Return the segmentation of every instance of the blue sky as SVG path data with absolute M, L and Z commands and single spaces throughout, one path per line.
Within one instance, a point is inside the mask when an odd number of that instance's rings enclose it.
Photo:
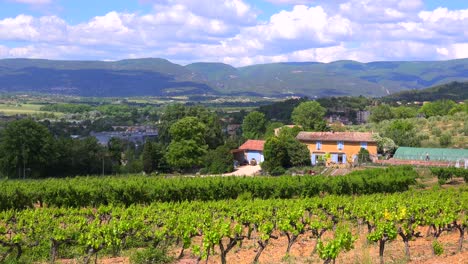
M 298 0 L 78 0 L 0 0 L 0 58 L 14 58 L 18 57 L 57 59 L 96 60 L 114 60 L 145 57 L 159 57 L 183 64 L 198 61 L 212 61 L 229 63 L 236 66 L 283 61 L 318 61 L 327 62 L 336 60 L 349 59 L 366 62 L 380 60 L 444 60 L 468 57 L 468 1 L 461 0 Z

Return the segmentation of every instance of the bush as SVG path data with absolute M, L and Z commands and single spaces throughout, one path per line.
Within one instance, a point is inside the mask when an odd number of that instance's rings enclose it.
M 463 178 L 465 182 L 468 182 L 468 169 L 452 167 L 448 167 L 450 168 L 431 168 L 431 173 L 435 175 L 439 179 L 439 183 L 443 184 L 447 181 L 452 179 L 454 177 L 459 177 Z
M 139 251 L 136 251 L 130 258 L 130 263 L 135 264 L 160 264 L 171 263 L 173 260 L 173 258 L 167 255 L 167 251 L 165 249 L 149 247 L 149 248 L 144 249 Z
M 206 167 L 203 170 L 204 173 L 215 174 L 220 174 L 234 171 L 233 163 L 234 165 L 234 159 L 229 147 L 224 145 L 212 150 L 208 151 L 203 160 Z
M 359 164 L 364 163 L 371 162 L 369 151 L 367 149 L 361 148 L 358 154 L 358 160 Z
M 439 241 L 435 240 L 434 240 L 432 244 L 434 254 L 438 256 L 442 255 L 444 253 L 444 249 L 442 245 Z
M 440 128 L 435 126 L 436 127 L 433 127 L 431 131 L 433 135 L 438 136 L 436 137 L 440 137 L 442 132 Z
M 446 133 L 445 133 L 441 135 L 439 140 L 440 144 L 442 147 L 446 147 L 450 145 L 452 142 L 451 138 L 453 137 L 450 134 Z

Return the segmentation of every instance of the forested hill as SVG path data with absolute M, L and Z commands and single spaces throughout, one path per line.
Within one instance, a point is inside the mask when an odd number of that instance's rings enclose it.
M 384 97 L 384 101 L 433 101 L 443 99 L 448 99 L 458 101 L 464 100 L 468 100 L 468 82 L 451 82 L 451 83 L 440 85 L 433 87 L 421 90 L 417 90 L 405 91 L 388 96 Z
M 358 95 L 371 96 L 382 96 L 399 92 L 405 90 L 420 89 L 453 81 L 468 81 L 468 59 L 444 61 L 412 62 L 377 62 L 363 63 L 352 61 L 339 61 L 328 63 L 300 62 L 264 64 L 237 68 L 230 65 L 219 63 L 195 63 L 184 66 L 173 63 L 166 60 L 149 58 L 115 61 L 62 61 L 27 59 L 0 59 L 0 92 L 35 92 L 89 96 L 134 96 L 151 95 L 155 96 L 174 95 L 197 95 L 210 94 L 274 96 L 284 96 L 293 95 L 313 97 Z

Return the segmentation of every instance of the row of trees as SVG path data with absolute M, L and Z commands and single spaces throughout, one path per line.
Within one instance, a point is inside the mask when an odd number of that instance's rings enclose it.
M 451 100 L 442 99 L 432 102 L 428 102 L 419 108 L 415 107 L 403 106 L 393 107 L 387 104 L 383 104 L 373 107 L 371 111 L 370 121 L 378 123 L 385 120 L 413 118 L 418 116 L 419 113 L 425 117 L 442 116 L 452 114 L 459 112 L 468 112 L 468 101 L 463 104 L 457 104 Z
M 24 119 L 12 122 L 7 125 L 0 135 L 0 175 L 12 178 L 31 178 L 80 175 L 146 172 L 193 172 L 203 167 L 205 173 L 221 173 L 233 171 L 233 158 L 229 150 L 238 146 L 235 140 L 226 142 L 218 116 L 202 106 L 187 107 L 182 105 L 173 105 L 166 108 L 161 117 L 160 136 L 156 141 L 148 141 L 142 146 L 122 139 L 112 138 L 106 146 L 100 145 L 95 137 L 86 137 L 79 139 L 73 139 L 62 133 L 60 129 L 55 130 L 55 124 L 48 122 L 48 127 L 30 119 Z

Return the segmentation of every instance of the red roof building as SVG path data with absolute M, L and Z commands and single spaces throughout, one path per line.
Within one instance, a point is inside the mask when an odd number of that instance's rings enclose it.
M 251 140 L 249 139 L 243 144 L 239 147 L 240 150 L 244 150 L 259 151 L 263 151 L 265 140 Z

